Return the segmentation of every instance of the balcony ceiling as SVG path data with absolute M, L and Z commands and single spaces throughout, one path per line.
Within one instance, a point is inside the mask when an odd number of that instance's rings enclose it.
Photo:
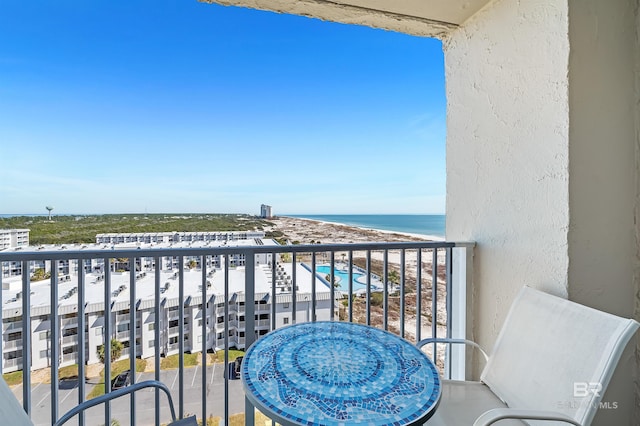
M 464 22 L 492 0 L 200 0 L 204 2 L 246 7 L 277 12 L 301 15 L 337 22 L 365 25 L 423 36 L 441 37 Z

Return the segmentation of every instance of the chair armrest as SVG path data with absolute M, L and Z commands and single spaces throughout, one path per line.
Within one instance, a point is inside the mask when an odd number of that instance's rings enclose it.
M 162 390 L 167 396 L 169 401 L 169 405 L 171 413 L 172 421 L 176 421 L 176 416 L 171 395 L 167 386 L 160 382 L 154 380 L 150 380 L 133 384 L 121 389 L 116 390 L 89 400 L 85 401 L 64 414 L 53 426 L 61 426 L 77 414 L 91 407 L 102 404 L 125 395 L 130 394 L 144 388 L 153 387 Z
M 549 411 L 531 410 L 507 408 L 495 408 L 487 411 L 480 415 L 473 424 L 473 426 L 487 426 L 504 419 L 521 419 L 551 421 L 562 421 L 577 426 L 582 426 L 580 423 L 560 412 Z
M 463 339 L 441 338 L 429 338 L 419 341 L 416 345 L 419 349 L 428 344 L 436 343 L 459 344 L 464 344 L 472 346 L 477 348 L 481 352 L 485 359 L 485 362 L 488 361 L 488 356 L 484 350 L 476 343 L 470 340 Z

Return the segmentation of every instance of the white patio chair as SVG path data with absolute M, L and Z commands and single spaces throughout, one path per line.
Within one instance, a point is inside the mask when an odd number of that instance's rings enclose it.
M 53 426 L 60 426 L 65 423 L 79 413 L 91 407 L 102 404 L 113 399 L 129 394 L 144 388 L 153 387 L 162 390 L 167 395 L 172 419 L 174 420 L 168 426 L 197 426 L 195 415 L 182 419 L 176 419 L 175 412 L 172 399 L 168 389 L 163 383 L 151 380 L 133 384 L 129 386 L 86 401 L 64 414 Z M 0 375 L 0 424 L 4 425 L 19 426 L 33 426 L 32 422 L 2 377 Z
M 568 424 L 587 426 L 591 424 L 603 395 L 623 350 L 640 325 L 634 320 L 617 317 L 525 286 L 517 296 L 510 310 L 490 356 L 483 353 L 487 361 L 479 382 L 459 381 L 444 381 L 440 404 L 433 417 L 427 422 L 427 426 L 484 426 L 500 421 L 499 426 L 526 424 L 540 426 Z M 432 342 L 476 344 L 465 340 L 441 339 L 424 339 L 417 344 L 420 348 Z

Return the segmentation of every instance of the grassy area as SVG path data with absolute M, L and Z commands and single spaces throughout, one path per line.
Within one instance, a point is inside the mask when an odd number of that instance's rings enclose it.
M 161 359 L 161 369 L 177 369 L 179 366 L 179 358 L 178 353 Z M 193 354 L 184 353 L 184 367 L 190 367 L 198 365 L 199 359 L 201 358 L 201 354 L 197 353 Z
M 7 373 L 3 374 L 3 378 L 8 385 L 11 386 L 18 385 L 22 383 L 22 371 L 17 371 L 15 372 Z
M 116 376 L 124 371 L 129 369 L 130 363 L 131 362 L 127 359 L 119 361 L 112 363 L 111 370 L 111 380 L 113 380 Z M 100 381 L 92 390 L 87 396 L 87 399 L 91 399 L 104 394 L 105 389 L 104 384 L 105 380 L 104 373 L 104 368 L 100 375 Z M 143 372 L 146 367 L 146 360 L 140 359 L 136 359 L 136 372 Z
M 78 366 L 79 365 L 76 364 L 72 365 L 59 368 L 58 373 L 59 378 L 60 380 L 69 379 L 74 379 L 78 378 Z
M 95 235 L 101 233 L 150 232 L 193 232 L 216 231 L 240 231 L 257 229 L 262 230 L 271 223 L 251 215 L 220 214 L 121 214 L 119 215 L 84 215 L 54 216 L 50 222 L 47 217 L 33 217 L 21 216 L 5 218 L 0 218 L 0 229 L 30 228 L 30 245 L 47 244 L 95 243 Z
M 236 350 L 229 350 L 229 360 L 230 362 L 234 360 L 239 356 L 244 356 L 244 351 Z M 214 356 L 215 362 L 222 363 L 224 362 L 225 352 L 226 351 L 219 351 L 214 354 Z

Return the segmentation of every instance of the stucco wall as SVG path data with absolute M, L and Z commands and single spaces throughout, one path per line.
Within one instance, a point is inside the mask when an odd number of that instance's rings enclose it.
M 531 1 L 498 0 L 478 13 L 445 40 L 445 56 L 448 111 L 447 116 L 447 239 L 477 241 L 474 265 L 474 306 L 475 312 L 474 337 L 484 346 L 491 349 L 515 293 L 525 284 L 562 296 L 567 297 L 568 272 L 567 233 L 569 222 L 568 190 L 569 174 L 568 144 L 569 132 L 568 89 L 567 73 L 569 56 L 567 3 L 563 0 Z
M 569 29 L 571 51 L 569 69 L 570 133 L 569 157 L 570 163 L 569 296 L 571 300 L 626 317 L 633 317 L 636 284 L 633 271 L 638 267 L 635 232 L 634 209 L 637 196 L 636 177 L 636 120 L 638 95 L 635 86 L 635 69 L 638 52 L 638 42 L 636 38 L 635 13 L 638 0 L 569 0 Z M 631 419 L 634 405 L 634 379 L 637 375 L 634 364 L 635 345 L 631 344 L 622 356 L 613 382 L 604 397 L 604 401 L 617 402 L 619 418 L 603 409 L 599 411 L 595 424 L 638 424 Z
M 515 291 L 524 283 L 618 315 L 633 317 L 639 269 L 634 208 L 638 195 L 638 99 L 636 66 L 639 52 L 636 24 L 638 0 L 554 0 L 532 1 L 496 0 L 449 36 L 445 44 L 448 109 L 447 170 L 447 239 L 477 241 L 474 269 L 474 338 L 491 348 Z M 635 345 L 629 345 L 604 400 L 617 403 L 618 410 L 600 410 L 594 424 L 637 425 L 634 417 Z

